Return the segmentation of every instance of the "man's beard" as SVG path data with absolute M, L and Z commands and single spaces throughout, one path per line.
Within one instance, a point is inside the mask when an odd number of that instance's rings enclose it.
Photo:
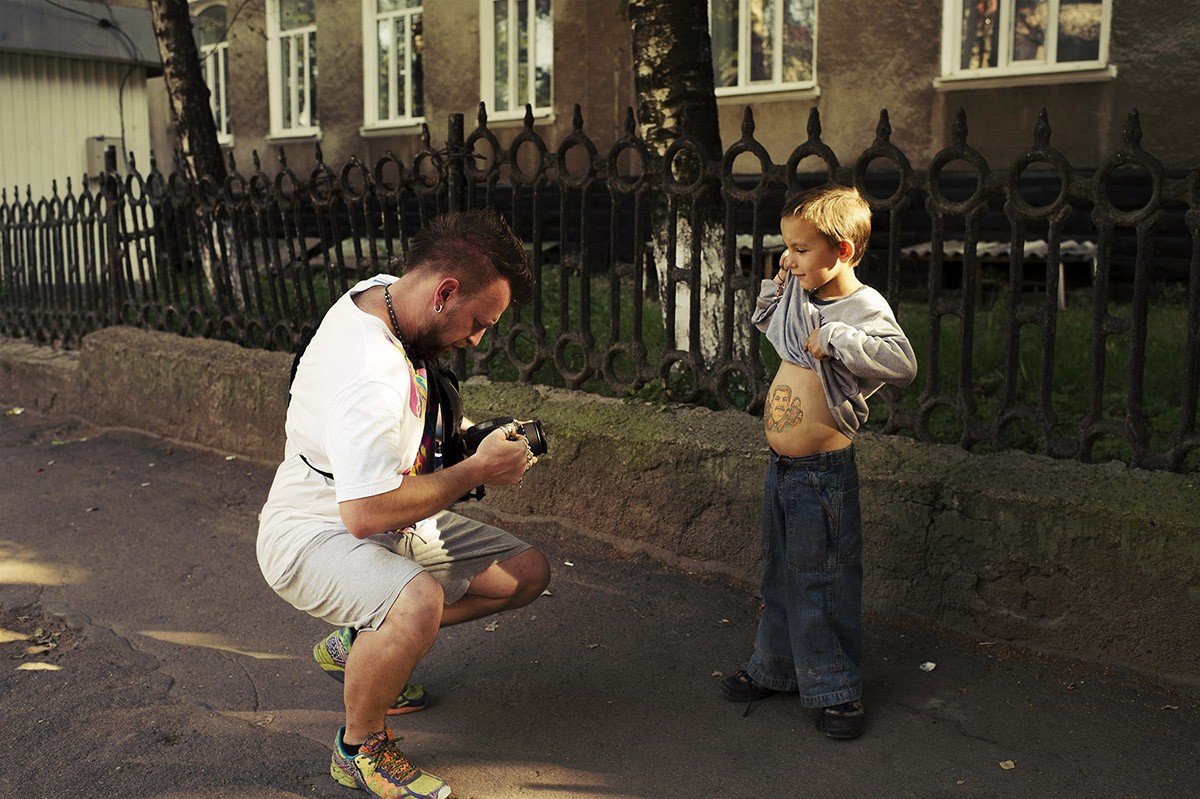
M 468 344 L 467 340 L 450 341 L 445 335 L 442 328 L 435 323 L 412 337 L 412 341 L 405 341 L 405 349 L 411 360 L 431 361 L 436 360 L 442 355 L 454 349 L 465 348 Z

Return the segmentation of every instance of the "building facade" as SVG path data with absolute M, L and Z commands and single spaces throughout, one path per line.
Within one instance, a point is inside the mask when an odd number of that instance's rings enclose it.
M 745 106 L 754 108 L 757 137 L 780 164 L 804 138 L 809 110 L 820 110 L 824 140 L 845 159 L 871 145 L 881 109 L 888 109 L 895 142 L 919 167 L 949 142 L 956 110 L 966 110 L 972 145 L 994 164 L 1008 163 L 1029 145 L 1039 110 L 1047 109 L 1055 145 L 1075 166 L 1094 169 L 1118 149 L 1129 110 L 1140 110 L 1146 149 L 1177 170 L 1194 166 L 1200 151 L 1192 132 L 1200 101 L 1200 19 L 1193 0 L 927 0 L 883 3 L 861 0 L 692 0 L 710 19 L 723 144 L 736 142 Z M 536 131 L 552 146 L 570 133 L 573 106 L 581 106 L 585 130 L 602 152 L 622 134 L 626 108 L 635 107 L 629 26 L 618 0 L 331 0 L 194 0 L 193 6 L 223 142 L 244 166 L 255 150 L 270 166 L 282 147 L 299 173 L 312 166 L 317 142 L 331 165 L 355 156 L 369 164 L 391 150 L 408 164 L 420 146 L 421 124 L 427 124 L 435 147 L 444 140 L 450 114 L 464 113 L 469 133 L 481 102 L 502 145 L 520 130 L 526 102 L 532 106 Z M 152 103 L 158 109 L 153 146 L 160 151 L 172 147 L 164 102 Z

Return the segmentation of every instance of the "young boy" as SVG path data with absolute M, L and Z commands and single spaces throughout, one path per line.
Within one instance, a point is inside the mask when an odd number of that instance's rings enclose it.
M 862 536 L 853 436 L 868 416 L 867 398 L 885 383 L 907 386 L 917 374 L 913 351 L 882 294 L 858 281 L 855 268 L 865 254 L 870 234 L 870 207 L 855 189 L 831 184 L 785 200 L 780 226 L 786 248 L 773 280 L 764 280 L 752 319 L 783 358 L 767 397 L 763 423 L 771 450 L 765 482 L 761 592 L 764 606 L 748 668 L 720 681 L 721 692 L 730 700 L 752 702 L 782 691 L 797 691 L 803 706 L 822 709 L 815 725 L 831 739 L 856 739 L 866 726 L 862 698 L 861 558 Z

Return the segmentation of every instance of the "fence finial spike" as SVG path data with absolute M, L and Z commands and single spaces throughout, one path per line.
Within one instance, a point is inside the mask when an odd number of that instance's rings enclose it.
M 633 106 L 627 106 L 624 125 L 624 131 L 626 136 L 633 136 L 636 126 L 634 111 Z
M 315 159 L 319 165 L 324 165 L 323 154 L 323 150 L 320 141 L 314 142 L 315 154 Z
M 257 172 L 261 171 L 261 164 L 260 157 L 255 147 L 252 151 L 252 162 L 254 165 L 256 173 Z
M 964 144 L 967 137 L 968 129 L 965 110 L 961 106 L 957 109 L 951 129 L 951 135 L 953 143 L 958 144 Z
M 429 147 L 431 140 L 429 128 L 427 122 L 423 122 L 421 125 L 421 131 L 420 138 L 424 146 Z
M 525 129 L 532 129 L 533 125 L 533 116 L 532 105 L 528 103 L 525 104 L 524 125 Z
M 574 104 L 572 119 L 572 125 L 573 131 L 581 132 L 583 128 L 583 118 L 581 106 L 579 103 Z
M 807 132 L 810 141 L 819 140 L 821 135 L 821 123 L 818 109 L 814 107 L 810 110 L 807 123 Z
M 73 192 L 72 178 L 68 175 L 66 179 L 66 191 L 68 195 L 71 195 Z
M 478 108 L 477 119 L 478 127 L 485 128 L 487 123 L 487 111 L 485 102 L 481 101 Z
M 1048 113 L 1046 108 L 1042 108 L 1035 123 L 1034 134 L 1034 143 L 1036 147 L 1044 147 L 1049 144 L 1051 136 L 1051 128 L 1048 119 Z
M 130 172 L 136 172 L 136 160 L 135 155 L 133 151 L 129 151 L 127 159 L 128 167 Z
M 226 152 L 227 159 L 228 171 L 232 174 L 237 173 L 237 166 L 234 151 L 231 149 Z
M 1140 146 L 1143 136 L 1143 134 L 1140 123 L 1140 117 L 1136 108 L 1131 108 L 1127 117 L 1127 120 L 1123 130 L 1125 144 L 1131 146 Z
M 748 104 L 744 109 L 741 130 L 743 138 L 748 138 L 752 137 L 756 127 L 754 121 L 752 108 Z
M 51 196 L 56 198 L 58 194 L 57 179 L 52 179 L 52 187 Z
M 877 124 L 876 133 L 877 142 L 884 143 L 889 142 L 892 129 L 889 114 L 887 109 L 883 108 L 880 112 L 879 120 Z
M 286 152 L 284 147 L 285 146 L 281 145 L 278 147 L 279 153 L 278 159 L 282 168 L 287 169 L 287 161 Z

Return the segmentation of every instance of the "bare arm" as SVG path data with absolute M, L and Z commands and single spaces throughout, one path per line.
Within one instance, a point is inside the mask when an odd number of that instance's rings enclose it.
M 400 486 L 390 492 L 341 502 L 338 510 L 348 531 L 357 538 L 365 538 L 371 535 L 410 526 L 445 509 L 478 485 L 514 485 L 521 479 L 527 466 L 525 440 L 519 437 L 515 440 L 506 440 L 504 430 L 495 430 L 481 442 L 475 454 L 452 467 L 427 474 L 405 476 Z

